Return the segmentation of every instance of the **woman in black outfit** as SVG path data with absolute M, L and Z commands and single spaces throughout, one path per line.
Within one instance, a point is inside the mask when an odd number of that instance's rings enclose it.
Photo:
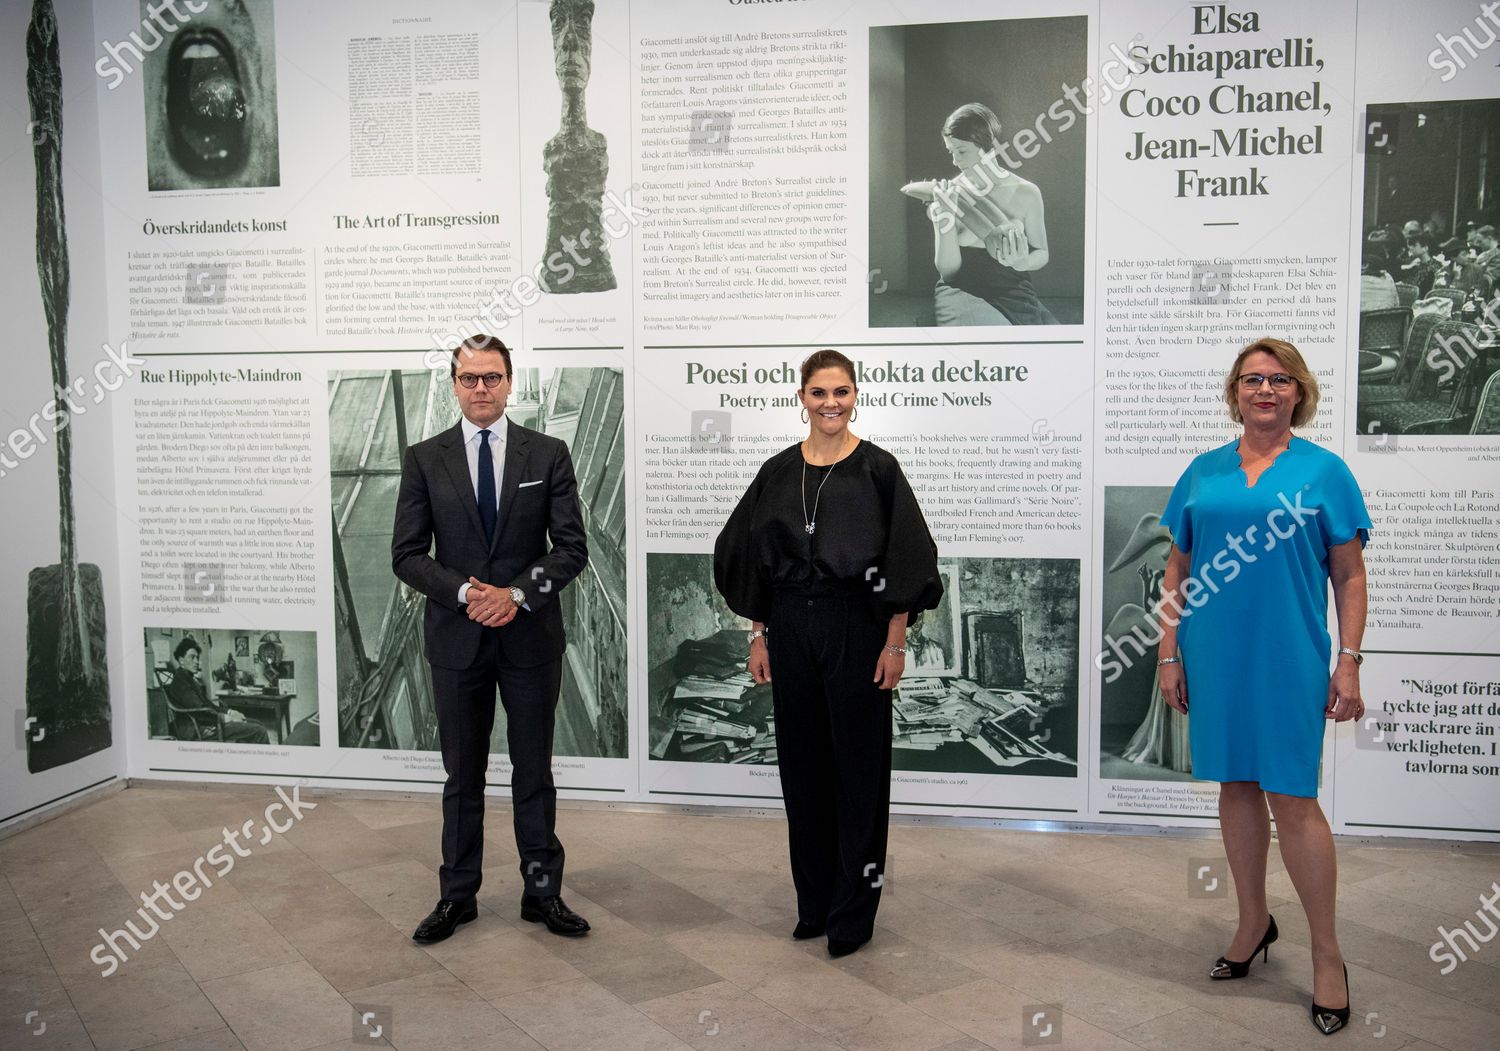
M 895 457 L 848 431 L 856 412 L 855 366 L 845 355 L 822 349 L 803 362 L 799 395 L 809 436 L 765 462 L 715 542 L 715 582 L 731 610 L 753 622 L 748 667 L 756 683 L 772 682 L 775 729 L 799 919 L 792 936 L 801 940 L 827 934 L 830 955 L 843 956 L 861 947 L 873 934 L 886 854 L 891 760 L 891 690 L 903 674 L 908 616 L 936 607 L 942 594 L 934 541 Z

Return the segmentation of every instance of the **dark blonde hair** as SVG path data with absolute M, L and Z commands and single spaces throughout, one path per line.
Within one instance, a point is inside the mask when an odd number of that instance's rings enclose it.
M 1257 352 L 1268 353 L 1277 359 L 1286 373 L 1296 382 L 1301 398 L 1294 408 L 1291 420 L 1291 427 L 1300 427 L 1311 421 L 1315 415 L 1320 393 L 1317 381 L 1298 349 L 1290 343 L 1279 339 L 1265 337 L 1253 341 L 1240 350 L 1226 376 L 1224 384 L 1224 400 L 1228 406 L 1231 419 L 1236 423 L 1244 423 L 1238 406 L 1237 391 L 1241 366 L 1246 357 Z
M 837 368 L 846 372 L 850 379 L 851 384 L 857 385 L 857 374 L 855 365 L 847 356 L 835 350 L 824 349 L 816 351 L 803 361 L 801 368 L 801 387 L 805 390 L 811 378 L 817 371 L 828 368 Z

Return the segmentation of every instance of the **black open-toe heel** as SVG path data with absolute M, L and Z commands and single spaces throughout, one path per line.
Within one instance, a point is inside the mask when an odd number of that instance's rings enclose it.
M 1347 965 L 1343 967 L 1346 990 L 1346 1006 L 1336 1009 L 1319 1006 L 1314 1000 L 1310 1009 L 1312 1023 L 1325 1035 L 1332 1035 L 1346 1026 L 1349 1020 L 1351 1012 L 1348 985 Z
M 1247 976 L 1255 955 L 1264 953 L 1263 962 L 1268 962 L 1268 947 L 1277 940 L 1279 935 L 1274 916 L 1268 914 L 1269 921 L 1266 932 L 1260 942 L 1246 960 L 1238 962 L 1229 960 L 1221 955 L 1210 972 L 1210 977 L 1216 980 L 1239 979 Z

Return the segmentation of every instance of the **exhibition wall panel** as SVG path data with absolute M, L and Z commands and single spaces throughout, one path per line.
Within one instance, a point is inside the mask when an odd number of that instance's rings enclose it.
M 96 565 L 112 646 L 115 746 L 4 777 L 40 801 L 42 778 L 97 781 L 101 763 L 130 776 L 437 790 L 444 779 L 420 627 L 423 600 L 389 573 L 391 521 L 403 450 L 457 421 L 446 352 L 472 332 L 497 334 L 516 351 L 512 418 L 570 443 L 589 532 L 590 566 L 562 595 L 570 641 L 557 720 L 556 781 L 571 799 L 778 806 L 777 740 L 768 691 L 744 671 L 745 628 L 712 586 L 713 540 L 762 461 L 799 439 L 798 365 L 814 348 L 839 347 L 859 364 L 857 432 L 899 458 L 936 539 L 946 597 L 910 631 L 908 671 L 893 700 L 893 809 L 918 815 L 1207 827 L 1216 822 L 1216 787 L 1193 777 L 1187 718 L 1164 707 L 1154 684 L 1156 610 L 1170 540 L 1159 517 L 1192 456 L 1233 439 L 1222 390 L 1236 348 L 1263 334 L 1297 343 L 1323 389 L 1317 418 L 1298 432 L 1348 463 L 1372 512 L 1364 721 L 1327 726 L 1318 794 L 1338 832 L 1500 839 L 1500 600 L 1500 380 L 1500 248 L 1500 86 L 1495 24 L 1474 4 L 1372 0 L 1254 5 L 946 0 L 919 5 L 587 0 L 343 4 L 211 3 L 178 24 L 151 5 L 95 0 L 92 23 L 68 23 L 69 228 L 74 235 L 73 345 L 127 344 L 137 364 L 120 390 L 78 421 L 79 560 Z M 6 256 L 27 353 L 6 405 L 46 393 L 47 324 L 27 252 Z M 55 531 L 45 510 L 12 544 L 15 601 Z M 30 150 L 5 169 L 11 230 L 32 229 Z M 53 506 L 44 453 L 5 479 L 28 508 Z M 503 712 L 493 735 L 492 790 L 507 790 Z M 15 94 L 26 82 L 26 56 L 12 43 L 3 68 Z M 989 112 L 1000 130 L 983 158 L 970 138 Z M 1253 561 L 1226 541 L 1226 565 Z

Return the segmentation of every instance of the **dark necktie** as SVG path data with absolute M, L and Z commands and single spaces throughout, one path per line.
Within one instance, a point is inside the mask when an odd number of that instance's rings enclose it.
M 489 443 L 491 433 L 487 428 L 479 431 L 480 443 L 478 455 L 477 482 L 477 498 L 478 510 L 487 543 L 492 543 L 497 520 L 497 502 L 492 452 Z

